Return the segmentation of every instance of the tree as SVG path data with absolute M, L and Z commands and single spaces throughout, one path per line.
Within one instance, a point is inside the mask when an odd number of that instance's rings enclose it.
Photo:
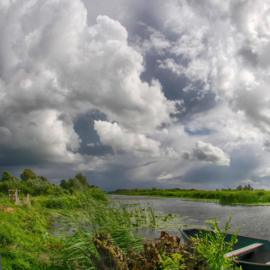
M 237 188 L 237 191 L 239 191 L 243 189 L 242 185 L 238 185 L 240 186 L 237 186 L 236 190 Z
M 2 178 L 1 178 L 0 182 L 9 182 L 7 181 L 14 183 L 14 185 L 18 185 L 19 181 L 19 179 L 18 178 L 14 176 L 10 173 L 8 171 L 4 171 L 2 174 Z
M 68 183 L 68 190 L 72 193 L 76 192 L 74 191 L 84 192 L 85 190 L 84 186 L 81 183 L 76 177 L 72 178 L 69 178 L 67 185 Z
M 68 189 L 68 184 L 66 180 L 64 179 L 62 179 L 60 183 L 60 186 L 64 189 Z
M 40 178 L 43 182 L 48 183 L 49 183 L 48 179 L 46 177 L 42 176 L 38 176 L 38 178 Z
M 22 181 L 22 182 L 27 180 L 30 179 L 34 179 L 38 178 L 36 174 L 31 170 L 27 168 L 26 168 L 20 176 Z
M 7 171 L 5 171 L 2 173 L 2 177 L 0 181 L 0 192 L 5 193 L 10 189 L 15 189 L 19 187 L 19 179 Z
M 87 177 L 83 175 L 81 174 L 83 173 L 79 173 L 75 175 L 75 178 L 79 180 L 82 185 L 86 187 L 90 187 L 88 181 L 87 182 Z
M 13 178 L 12 174 L 7 171 L 5 171 L 2 173 L 2 177 L 0 181 L 3 182 L 11 180 Z

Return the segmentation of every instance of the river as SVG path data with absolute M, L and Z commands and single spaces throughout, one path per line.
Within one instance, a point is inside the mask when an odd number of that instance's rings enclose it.
M 241 228 L 240 235 L 270 240 L 270 206 L 235 206 L 221 205 L 217 203 L 207 202 L 186 201 L 179 198 L 170 198 L 154 197 L 138 196 L 116 195 L 107 195 L 111 198 L 119 200 L 124 203 L 140 203 L 144 205 L 149 203 L 154 211 L 159 214 L 163 213 L 165 215 L 169 214 L 182 216 L 176 221 L 180 224 L 174 224 L 174 227 L 170 226 L 168 231 L 176 235 L 179 235 L 178 226 L 183 228 L 184 224 L 194 227 L 202 227 L 207 225 L 206 220 L 215 217 L 218 219 L 220 225 L 223 230 L 225 225 L 231 213 L 232 215 L 231 228 L 230 232 L 236 231 L 236 229 Z M 143 236 L 146 236 L 147 238 L 158 237 L 160 229 L 146 230 L 142 231 Z

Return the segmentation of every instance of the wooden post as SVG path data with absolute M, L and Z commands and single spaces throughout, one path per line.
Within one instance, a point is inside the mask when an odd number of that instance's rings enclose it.
M 15 205 L 18 205 L 17 198 L 17 188 L 15 191 Z

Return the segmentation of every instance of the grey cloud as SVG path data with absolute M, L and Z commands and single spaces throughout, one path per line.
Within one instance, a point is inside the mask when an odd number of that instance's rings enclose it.
M 209 143 L 205 143 L 201 141 L 198 141 L 193 149 L 193 158 L 197 159 L 197 160 L 209 162 L 220 165 L 227 166 L 230 164 L 230 160 L 224 152 L 219 148 L 214 146 Z
M 49 159 L 54 158 L 59 161 L 62 157 L 62 161 L 81 162 L 84 158 L 80 153 L 81 140 L 74 129 L 73 121 L 78 114 L 82 114 L 92 109 L 98 109 L 106 114 L 111 121 L 117 121 L 132 132 L 140 131 L 146 133 L 155 131 L 158 126 L 172 121 L 170 115 L 178 112 L 179 101 L 167 100 L 162 91 L 162 87 L 158 81 L 153 80 L 149 84 L 140 80 L 140 76 L 143 70 L 143 57 L 127 44 L 127 31 L 119 22 L 113 20 L 106 16 L 98 16 L 95 24 L 89 27 L 86 20 L 86 10 L 80 1 L 61 0 L 58 4 L 48 1 L 43 4 L 39 1 L 32 1 L 26 12 L 24 8 L 28 2 L 9 3 L 6 8 L 0 9 L 1 14 L 8 19 L 1 29 L 2 38 L 0 42 L 4 49 L 7 39 L 21 46 L 13 45 L 5 52 L 1 49 L 1 55 L 9 54 L 9 60 L 3 62 L 3 70 L 0 83 L 0 125 L 11 133 L 12 145 L 15 150 L 30 149 Z M 112 151 L 108 147 L 102 149 L 103 153 Z M 18 31 L 12 31 L 13 27 L 19 25 Z M 7 17 L 7 13 L 14 15 Z
M 228 177 L 238 181 L 257 176 L 252 174 L 260 161 L 254 157 L 249 159 L 233 151 L 241 144 L 246 144 L 244 133 L 250 126 L 241 123 L 250 123 L 257 128 L 249 130 L 247 141 L 257 143 L 265 136 L 264 149 L 268 150 L 269 144 L 265 135 L 270 134 L 269 91 L 268 73 L 270 36 L 267 23 L 269 6 L 264 0 L 252 1 L 169 0 L 131 1 L 120 0 L 84 1 L 84 6 L 80 0 L 39 1 L 15 0 L 0 5 L 0 164 L 4 166 L 32 166 L 48 173 L 53 181 L 58 181 L 62 172 L 73 170 L 85 171 L 97 183 L 102 183 L 102 187 L 129 186 L 152 187 L 159 176 L 166 182 L 169 175 L 185 175 L 184 180 L 195 184 L 195 177 L 201 177 L 201 184 L 220 178 L 225 183 Z M 121 127 L 123 143 L 117 136 L 104 139 L 105 135 L 94 130 L 94 121 L 114 123 Z M 220 102 L 225 106 L 229 105 L 235 114 L 225 115 L 224 121 L 216 114 Z M 199 117 L 198 129 L 184 131 L 183 126 Z M 229 158 L 225 152 L 232 157 L 230 166 L 207 165 L 200 169 L 204 161 L 222 165 L 229 165 Z M 161 153 L 138 158 L 138 152 Z M 195 146 L 192 153 L 193 144 L 200 139 L 209 143 Z M 232 129 L 230 119 L 236 115 L 244 115 L 236 118 Z M 162 165 L 157 169 L 152 162 L 158 160 Z M 49 162 L 53 162 L 61 167 L 60 172 Z M 180 169 L 193 168 L 187 175 Z M 179 99 L 184 101 L 185 112 L 180 104 Z M 212 111 L 210 121 L 204 116 Z M 128 138 L 135 141 L 127 146 Z M 127 168 L 133 167 L 131 177 Z M 243 165 L 236 158 L 245 160 Z M 248 174 L 242 173 L 249 167 Z M 246 155 L 254 156 L 247 150 Z M 184 152 L 180 149 L 192 149 Z M 52 172 L 45 166 L 51 166 Z M 241 125 L 241 132 L 236 128 Z M 102 141 L 111 145 L 103 145 Z
M 256 67 L 258 63 L 258 55 L 251 50 L 252 49 L 248 47 L 244 47 L 240 49 L 238 53 L 239 53 L 240 56 L 244 59 L 245 63 L 251 65 L 252 67 Z
M 233 151 L 231 154 L 230 166 L 219 166 L 209 165 L 190 171 L 183 176 L 180 181 L 191 183 L 203 183 L 206 185 L 210 183 L 212 188 L 229 187 L 235 188 L 239 184 L 241 184 L 241 181 L 249 179 L 253 177 L 253 173 L 260 163 L 260 159 L 252 147 L 243 146 L 245 147 Z

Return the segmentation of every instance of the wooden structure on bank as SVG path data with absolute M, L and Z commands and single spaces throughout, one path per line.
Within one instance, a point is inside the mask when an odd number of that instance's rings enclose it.
M 18 189 L 14 190 L 8 190 L 8 198 L 12 200 L 15 204 L 16 205 L 22 204 L 21 203 L 19 199 L 20 194 L 20 190 L 16 190 Z
M 8 190 L 8 198 L 12 200 L 15 204 L 15 205 L 19 205 L 22 204 L 22 203 L 19 198 L 20 194 L 20 190 L 16 190 L 18 189 L 14 190 Z M 23 198 L 23 203 L 26 204 L 30 205 L 30 200 L 29 195 L 28 193 L 26 198 Z

